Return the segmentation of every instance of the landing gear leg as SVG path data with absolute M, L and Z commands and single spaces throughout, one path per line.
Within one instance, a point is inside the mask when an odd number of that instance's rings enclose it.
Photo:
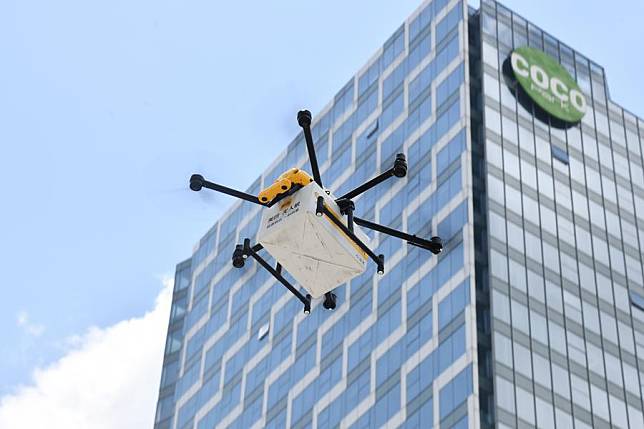
M 328 310 L 334 310 L 336 307 L 337 297 L 334 293 L 330 292 L 326 292 L 328 293 L 325 293 L 325 298 L 323 303 L 323 307 Z
M 249 256 L 253 258 L 274 277 L 281 283 L 304 304 L 304 314 L 309 314 L 311 310 L 311 295 L 304 295 L 281 275 L 282 269 L 281 264 L 277 264 L 276 268 L 274 268 L 257 253 L 264 248 L 260 243 L 253 246 L 250 245 L 250 239 L 246 238 L 242 244 L 236 246 L 232 259 L 234 267 L 241 268 L 245 265 L 245 261 Z

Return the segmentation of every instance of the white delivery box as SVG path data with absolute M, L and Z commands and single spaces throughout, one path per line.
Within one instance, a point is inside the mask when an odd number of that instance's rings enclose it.
M 340 215 L 340 210 L 332 195 L 328 195 L 315 181 L 268 208 L 264 210 L 258 235 L 258 241 L 293 277 L 305 289 L 316 299 L 343 283 L 363 273 L 366 268 L 368 255 L 335 224 L 325 215 L 318 217 L 316 213 L 317 198 L 322 195 L 326 206 L 341 222 L 347 225 L 346 217 Z M 354 234 L 368 246 L 368 237 L 354 223 Z

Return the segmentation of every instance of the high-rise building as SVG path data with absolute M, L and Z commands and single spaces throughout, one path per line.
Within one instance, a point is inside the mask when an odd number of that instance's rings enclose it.
M 461 0 L 426 0 L 320 113 L 314 115 L 313 132 L 324 183 L 340 195 L 389 167 L 398 151 L 407 154 L 409 169 L 406 179 L 386 182 L 356 199 L 356 215 L 423 236 L 440 235 L 446 246 L 440 257 L 391 237 L 369 233 L 378 252 L 388 255 L 384 277 L 372 268 L 336 290 L 338 309 L 329 312 L 316 302 L 309 316 L 302 313 L 301 304 L 265 271 L 250 263 L 240 271 L 230 264 L 235 244 L 257 232 L 261 207 L 237 203 L 204 235 L 191 258 L 178 265 L 156 419 L 155 428 L 430 428 L 538 427 L 543 428 L 644 427 L 642 393 L 644 378 L 644 286 L 642 256 L 644 233 L 644 122 L 611 101 L 603 68 L 498 3 L 484 0 L 477 11 Z M 255 194 L 291 166 L 309 167 L 301 133 L 247 192 Z

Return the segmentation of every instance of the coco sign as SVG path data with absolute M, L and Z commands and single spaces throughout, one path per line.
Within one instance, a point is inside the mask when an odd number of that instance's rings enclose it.
M 572 123 L 580 121 L 586 112 L 586 98 L 575 81 L 561 65 L 542 51 L 528 47 L 521 47 L 514 50 L 510 57 L 512 70 L 517 80 L 533 101 L 551 115 L 561 120 Z

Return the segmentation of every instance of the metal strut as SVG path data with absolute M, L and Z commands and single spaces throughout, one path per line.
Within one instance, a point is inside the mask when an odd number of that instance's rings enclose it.
M 316 211 L 316 215 L 320 216 L 325 215 L 337 226 L 341 229 L 344 234 L 346 235 L 366 253 L 377 265 L 377 270 L 378 274 L 384 274 L 384 255 L 382 254 L 377 255 L 363 242 L 358 238 L 352 230 L 351 230 L 330 211 L 324 203 L 324 198 L 320 196 L 317 201 Z M 354 216 L 354 222 L 356 219 Z
M 304 313 L 309 315 L 311 307 L 311 295 L 307 294 L 306 297 L 281 275 L 281 267 L 278 263 L 279 271 L 274 268 L 260 256 L 257 254 L 255 249 L 259 246 L 262 248 L 260 244 L 251 247 L 250 243 L 250 239 L 246 238 L 242 247 L 242 252 L 246 257 L 251 256 L 280 282 L 294 295 L 304 304 Z M 239 244 L 235 250 L 239 249 Z M 234 254 L 233 259 L 234 261 L 235 256 Z

